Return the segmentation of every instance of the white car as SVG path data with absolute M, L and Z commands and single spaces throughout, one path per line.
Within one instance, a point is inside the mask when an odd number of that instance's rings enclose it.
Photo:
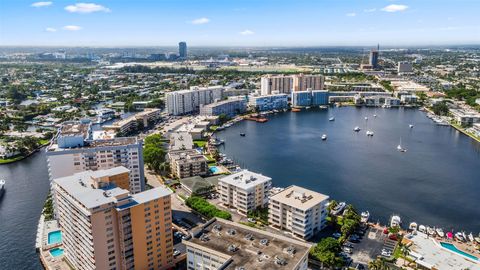
M 248 222 L 250 222 L 254 223 L 257 221 L 253 218 L 248 218 L 248 220 L 247 218 Z

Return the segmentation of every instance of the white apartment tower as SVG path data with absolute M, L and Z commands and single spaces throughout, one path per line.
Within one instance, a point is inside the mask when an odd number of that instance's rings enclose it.
M 291 186 L 270 197 L 269 206 L 269 222 L 271 227 L 281 230 L 291 232 L 293 236 L 304 239 L 308 239 L 324 228 L 326 222 L 327 212 L 326 205 L 329 197 L 325 195 L 297 186 Z
M 272 178 L 246 170 L 243 170 L 239 172 L 219 179 L 218 186 L 221 200 L 224 205 L 231 207 L 236 208 L 239 213 L 246 216 L 249 211 L 261 208 L 266 207 L 268 203 L 268 192 L 272 186 Z
M 61 177 L 69 176 L 75 173 L 90 170 L 94 171 L 98 170 L 107 169 L 119 166 L 123 166 L 130 170 L 130 182 L 129 191 L 133 193 L 137 193 L 145 190 L 144 175 L 143 150 L 141 141 L 134 137 L 128 137 L 100 140 L 91 140 L 91 123 L 76 122 L 67 122 L 62 125 L 55 138 L 46 150 L 48 168 L 50 180 Z
M 293 88 L 293 80 L 292 76 L 277 75 L 277 76 L 268 75 L 261 78 L 261 96 L 265 95 L 278 94 L 278 93 L 283 94 L 290 94 Z
M 167 112 L 171 115 L 180 115 L 187 114 L 199 111 L 201 105 L 205 105 L 213 103 L 216 100 L 221 100 L 223 97 L 224 87 L 220 86 L 215 86 L 211 87 L 207 87 L 203 88 L 199 87 L 193 87 L 188 90 L 182 90 L 178 91 L 170 92 L 166 94 L 166 104 Z

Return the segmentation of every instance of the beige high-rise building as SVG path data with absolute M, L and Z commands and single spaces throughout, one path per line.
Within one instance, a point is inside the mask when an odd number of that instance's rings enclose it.
M 278 94 L 278 93 L 283 94 L 290 94 L 293 88 L 293 81 L 292 76 L 276 75 L 277 76 L 269 75 L 268 75 L 261 78 L 261 96 L 265 95 Z
M 70 176 L 53 179 L 53 195 L 57 204 L 57 216 L 62 232 L 62 239 L 65 257 L 74 268 L 83 270 L 104 269 L 167 269 L 173 266 L 173 243 L 171 225 L 170 191 L 163 188 L 156 188 L 132 195 L 128 190 L 119 187 L 129 182 L 128 171 L 125 167 L 116 167 L 107 170 L 87 171 L 74 174 Z
M 220 198 L 223 204 L 229 207 L 237 209 L 238 213 L 243 215 L 247 215 L 248 211 L 254 210 L 258 208 L 266 207 L 268 203 L 268 192 L 272 186 L 272 178 L 246 170 L 243 170 L 237 173 L 223 177 L 218 180 L 218 189 L 220 194 Z
M 297 186 L 293 185 L 270 197 L 269 206 L 269 222 L 271 227 L 281 230 L 284 230 L 292 233 L 292 235 L 303 239 L 308 239 L 324 228 L 326 224 L 327 211 L 326 206 L 329 196 L 319 193 Z
M 294 75 L 293 78 L 293 91 L 305 91 L 309 89 L 314 90 L 324 90 L 324 77 L 321 75 L 310 75 L 300 74 L 298 75 Z

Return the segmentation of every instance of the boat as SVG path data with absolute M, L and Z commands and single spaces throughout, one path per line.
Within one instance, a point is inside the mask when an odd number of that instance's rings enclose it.
M 468 235 L 468 239 L 472 242 L 474 242 L 474 237 L 472 233 L 472 232 Z
M 465 238 L 464 238 L 462 233 L 461 232 L 457 232 L 456 234 L 455 232 L 455 238 L 458 240 L 463 242 L 464 240 L 465 242 Z
M 428 235 L 434 235 L 435 233 L 435 232 L 434 228 L 430 227 L 427 226 L 426 230 Z
M 444 229 L 438 228 L 436 228 L 436 232 L 438 236 L 443 238 L 444 236 L 445 238 L 445 234 L 443 230 Z
M 369 136 L 373 136 L 374 134 L 374 132 L 369 130 L 367 132 L 366 130 L 366 135 Z
M 311 108 L 310 106 L 306 106 L 306 108 L 307 110 Z
M 369 211 L 365 211 L 361 213 L 361 222 L 365 223 L 368 222 L 370 215 Z
M 354 128 L 353 130 L 356 132 L 359 132 L 361 129 L 357 126 L 355 127 Z
M 335 116 L 334 118 L 333 116 L 329 118 L 329 121 L 335 121 Z
M 418 227 L 418 226 L 416 222 L 411 222 L 409 225 L 409 229 L 413 231 L 416 231 Z
M 299 112 L 302 110 L 298 108 L 292 108 L 291 111 L 294 112 Z
M 401 220 L 400 216 L 396 215 L 393 215 L 390 220 L 390 227 L 400 227 L 401 221 Z
M 224 140 L 222 140 L 217 138 L 213 138 L 210 140 L 210 144 L 216 146 L 220 146 L 218 145 L 224 144 Z
M 368 117 L 365 117 L 365 120 L 368 120 Z
M 335 215 L 339 214 L 342 210 L 343 211 L 346 206 L 346 203 L 345 202 L 341 202 L 333 209 L 332 210 L 332 214 Z
M 5 190 L 5 186 L 6 182 L 4 179 L 0 179 L 0 196 L 2 196 Z
M 418 230 L 421 232 L 425 233 L 426 231 L 426 227 L 423 225 L 419 225 Z
M 474 240 L 478 243 L 480 244 L 480 237 L 475 237 Z
M 466 234 L 464 233 L 466 232 L 462 232 L 462 235 L 465 241 L 467 241 L 467 239 L 468 239 Z
M 245 137 L 247 135 L 244 133 L 240 133 L 240 136 Z
M 322 140 L 326 140 L 327 139 L 327 135 L 325 134 L 324 133 L 321 137 Z
M 400 142 L 398 146 L 397 145 L 397 150 L 401 152 L 406 152 L 407 150 L 401 146 L 401 139 L 400 137 Z
M 409 127 L 412 128 L 415 126 L 413 124 L 409 124 Z

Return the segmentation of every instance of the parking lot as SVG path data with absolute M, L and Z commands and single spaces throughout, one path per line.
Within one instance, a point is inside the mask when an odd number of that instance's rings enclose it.
M 361 236 L 359 240 L 354 242 L 349 241 L 347 245 L 351 245 L 351 252 L 350 257 L 352 261 L 350 266 L 355 268 L 362 269 L 363 266 L 366 269 L 367 264 L 382 254 L 382 249 L 385 249 L 384 243 L 387 238 L 381 229 L 373 228 L 368 228 L 365 232 L 363 236 Z M 363 265 L 358 267 L 358 264 Z

